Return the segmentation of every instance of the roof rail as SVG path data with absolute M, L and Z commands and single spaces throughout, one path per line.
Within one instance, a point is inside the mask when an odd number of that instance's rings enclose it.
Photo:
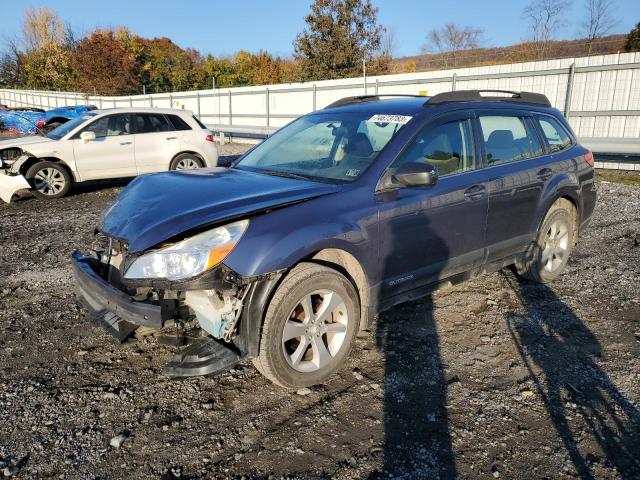
M 423 95 L 401 94 L 380 94 L 376 95 L 367 95 L 353 96 L 345 97 L 334 102 L 323 108 L 331 108 L 338 107 L 351 104 L 361 103 L 378 100 L 384 97 L 407 97 L 428 98 Z
M 551 107 L 551 103 L 545 95 L 537 93 L 527 92 L 520 92 L 504 90 L 460 90 L 458 91 L 446 92 L 432 96 L 425 102 L 424 106 L 452 102 L 466 102 L 489 101 L 498 101 L 535 104 Z M 508 94 L 511 96 L 483 96 L 482 93 L 499 93 Z

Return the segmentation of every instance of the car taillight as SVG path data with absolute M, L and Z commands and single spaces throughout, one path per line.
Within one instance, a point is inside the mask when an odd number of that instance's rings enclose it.
M 205 140 L 210 142 L 214 142 L 214 139 L 212 134 L 210 134 L 206 136 Z
M 584 159 L 590 167 L 594 167 L 594 159 L 593 154 L 591 151 L 587 151 L 584 155 Z
M 43 120 L 39 120 L 38 122 L 37 120 L 36 126 L 39 127 L 44 127 L 45 125 L 45 121 Z

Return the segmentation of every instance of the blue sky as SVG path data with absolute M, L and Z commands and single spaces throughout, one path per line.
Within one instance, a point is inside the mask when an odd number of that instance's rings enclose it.
M 293 50 L 292 41 L 304 27 L 304 18 L 309 10 L 310 0 L 210 0 L 206 2 L 198 0 L 169 1 L 165 0 L 54 0 L 48 1 L 0 0 L 2 23 L 1 36 L 14 35 L 19 31 L 24 9 L 28 6 L 47 6 L 55 10 L 79 32 L 90 32 L 95 26 L 108 27 L 123 25 L 146 37 L 168 36 L 182 47 L 193 47 L 204 53 L 227 54 L 242 49 L 253 51 L 263 49 L 278 55 L 289 56 Z M 521 41 L 527 36 L 527 23 L 520 17 L 527 0 L 496 0 L 492 1 L 468 0 L 373 0 L 379 10 L 379 21 L 394 31 L 397 45 L 396 56 L 418 54 L 428 31 L 450 21 L 483 29 L 486 46 L 501 46 Z M 615 16 L 619 21 L 614 31 L 627 33 L 640 19 L 640 0 L 615 0 Z M 560 34 L 559 38 L 574 38 L 578 33 L 579 18 L 583 15 L 585 0 L 575 0 L 567 17 L 569 24 Z

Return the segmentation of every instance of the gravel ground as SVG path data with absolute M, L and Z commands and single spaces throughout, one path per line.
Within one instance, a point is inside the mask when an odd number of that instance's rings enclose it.
M 640 478 L 640 288 L 640 186 L 600 182 L 598 211 L 570 261 L 567 273 L 549 287 L 519 281 L 509 270 L 483 276 L 384 313 L 369 336 L 359 339 L 347 366 L 324 385 L 289 393 L 270 384 L 247 361 L 219 377 L 172 381 L 162 376 L 162 366 L 175 350 L 148 336 L 121 345 L 87 319 L 74 299 L 69 256 L 74 249 L 88 245 L 101 211 L 123 187 L 123 181 L 79 187 L 70 197 L 49 203 L 26 197 L 10 205 L 0 205 L 0 477 L 35 478 L 432 478 Z M 221 147 L 227 155 L 239 152 L 237 145 Z

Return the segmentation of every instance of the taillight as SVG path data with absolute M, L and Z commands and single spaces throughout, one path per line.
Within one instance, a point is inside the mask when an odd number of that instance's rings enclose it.
M 593 154 L 591 151 L 587 151 L 584 155 L 584 159 L 590 167 L 594 167 L 594 159 Z
M 39 127 L 44 127 L 45 125 L 45 121 L 43 120 L 39 120 L 38 122 L 37 120 L 36 126 Z
M 205 138 L 205 140 L 210 142 L 214 142 L 214 139 L 212 134 L 208 134 Z

